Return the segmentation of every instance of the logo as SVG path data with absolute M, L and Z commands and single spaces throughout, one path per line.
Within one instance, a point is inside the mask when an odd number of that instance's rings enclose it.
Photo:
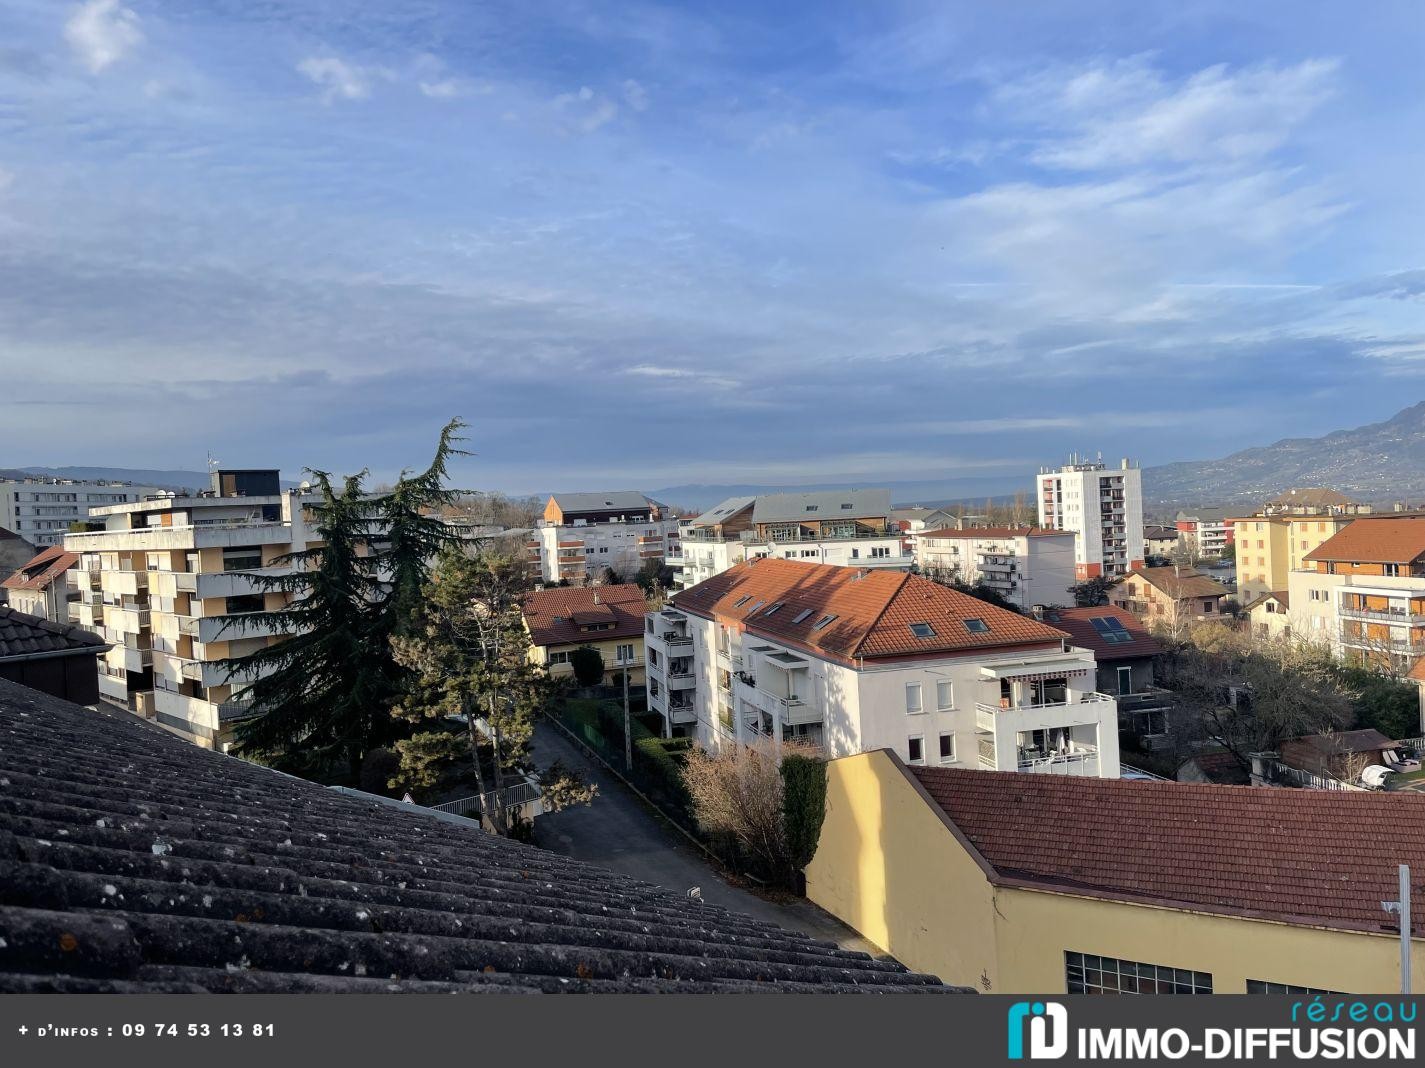
M 1052 1002 L 1017 1002 L 1009 1007 L 1007 1021 L 1008 1058 L 1012 1060 L 1025 1059 L 1024 1043 L 1025 1021 L 1028 1020 L 1029 1046 L 1028 1056 L 1032 1059 L 1052 1059 L 1064 1057 L 1068 1049 L 1067 1009 L 1062 1005 Z

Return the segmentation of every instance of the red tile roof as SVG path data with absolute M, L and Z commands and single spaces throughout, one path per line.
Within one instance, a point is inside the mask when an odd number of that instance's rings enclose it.
M 1191 569 L 1181 569 L 1168 565 L 1164 566 L 1138 568 L 1131 571 L 1120 582 L 1138 576 L 1173 600 L 1181 600 L 1187 598 L 1203 598 L 1224 596 L 1230 591 L 1211 577 Z
M 1425 870 L 1425 797 L 1401 793 L 1349 792 L 1120 780 L 914 767 L 907 770 L 993 869 L 992 881 L 1059 887 L 1071 893 L 1150 901 L 1176 907 L 1292 921 L 1353 930 L 1394 930 L 1379 902 L 1397 897 L 1399 863 Z
M 53 546 L 39 553 L 0 584 L 4 589 L 44 589 L 79 561 L 79 555 L 64 550 L 63 546 Z
M 1019 528 L 1005 527 L 985 527 L 981 528 L 943 528 L 935 530 L 912 532 L 916 538 L 985 538 L 1024 537 L 1072 536 L 1072 532 L 1054 529 L 1023 527 Z
M 643 635 L 645 603 L 643 591 L 636 585 L 624 584 L 593 587 L 557 587 L 529 593 L 523 600 L 523 613 L 533 644 L 538 646 L 569 645 Z M 583 631 L 580 627 L 599 623 L 613 623 L 611 630 Z
M 961 653 L 981 648 L 1058 645 L 1066 636 L 1062 630 L 994 606 L 919 576 L 899 572 L 867 570 L 768 557 L 742 563 L 672 597 L 677 608 L 743 626 L 745 630 L 845 660 Z M 910 630 L 911 623 L 929 623 L 934 635 L 920 639 Z M 966 619 L 981 619 L 989 629 L 977 633 L 966 628 Z M 835 618 L 818 630 L 815 625 L 827 615 Z M 783 606 L 768 614 L 775 603 Z
M 1362 517 L 1354 520 L 1305 556 L 1306 561 L 1342 561 L 1355 562 L 1410 563 L 1425 554 L 1425 516 L 1408 518 L 1380 518 Z
M 1161 643 L 1147 631 L 1139 619 L 1127 610 L 1110 606 L 1085 608 L 1062 608 L 1045 611 L 1044 621 L 1067 632 L 1076 646 L 1093 650 L 1096 661 L 1103 662 L 1157 655 L 1162 649 Z M 1116 619 L 1133 639 L 1126 642 L 1109 642 L 1092 623 L 1093 619 Z

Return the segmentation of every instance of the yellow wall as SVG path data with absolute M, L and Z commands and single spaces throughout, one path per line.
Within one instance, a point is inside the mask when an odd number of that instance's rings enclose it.
M 1215 993 L 1245 993 L 1248 978 L 1348 993 L 1398 992 L 1398 940 L 1391 936 L 1325 930 L 994 885 L 890 754 L 878 750 L 829 763 L 827 809 L 817 854 L 806 870 L 808 896 L 914 970 L 930 972 L 950 983 L 997 993 L 1065 993 L 1064 952 L 1072 951 L 1212 973 Z M 1425 947 L 1414 947 L 1414 989 L 1425 983 Z
M 572 674 L 572 668 L 567 664 L 548 665 L 548 652 L 553 651 L 571 652 L 576 648 L 587 646 L 597 650 L 604 660 L 606 683 L 619 669 L 617 658 L 617 646 L 632 644 L 636 665 L 629 670 L 629 680 L 631 685 L 642 685 L 645 680 L 644 664 L 646 655 L 642 634 L 627 637 L 596 640 L 590 634 L 590 640 L 582 641 L 577 645 L 531 646 L 530 658 L 535 663 L 545 667 L 554 678 Z

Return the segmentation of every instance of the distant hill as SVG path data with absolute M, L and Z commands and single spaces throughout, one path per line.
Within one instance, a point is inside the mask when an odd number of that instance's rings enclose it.
M 824 483 L 785 485 L 745 484 L 688 484 L 647 491 L 648 496 L 665 504 L 693 509 L 707 509 L 729 497 L 856 488 L 889 488 L 895 505 L 929 504 L 936 507 L 950 500 L 971 500 L 981 504 L 987 497 L 1013 494 L 1019 490 L 1032 495 L 1032 481 L 1025 482 L 1021 476 L 982 476 L 909 481 L 893 481 L 878 479 L 860 479 Z
M 14 478 L 28 475 L 82 481 L 119 481 L 166 489 L 206 490 L 210 485 L 210 477 L 204 472 L 181 470 L 163 470 L 76 466 L 57 467 L 27 467 L 0 471 L 0 478 Z M 294 487 L 299 483 L 283 479 L 283 487 Z
M 1383 503 L 1399 500 L 1417 502 L 1425 498 L 1425 402 L 1418 403 L 1382 422 L 1312 438 L 1294 438 L 1243 450 L 1219 460 L 1183 462 L 1143 469 L 1144 499 L 1150 502 L 1218 504 L 1259 503 L 1281 491 L 1295 486 L 1325 486 L 1366 502 Z

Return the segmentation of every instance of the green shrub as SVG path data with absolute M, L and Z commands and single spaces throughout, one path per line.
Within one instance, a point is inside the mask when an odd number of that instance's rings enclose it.
M 799 870 L 808 865 L 815 854 L 824 817 L 827 784 L 825 762 L 819 759 L 798 754 L 784 756 L 781 767 L 783 790 L 783 820 L 789 858 L 794 869 Z

